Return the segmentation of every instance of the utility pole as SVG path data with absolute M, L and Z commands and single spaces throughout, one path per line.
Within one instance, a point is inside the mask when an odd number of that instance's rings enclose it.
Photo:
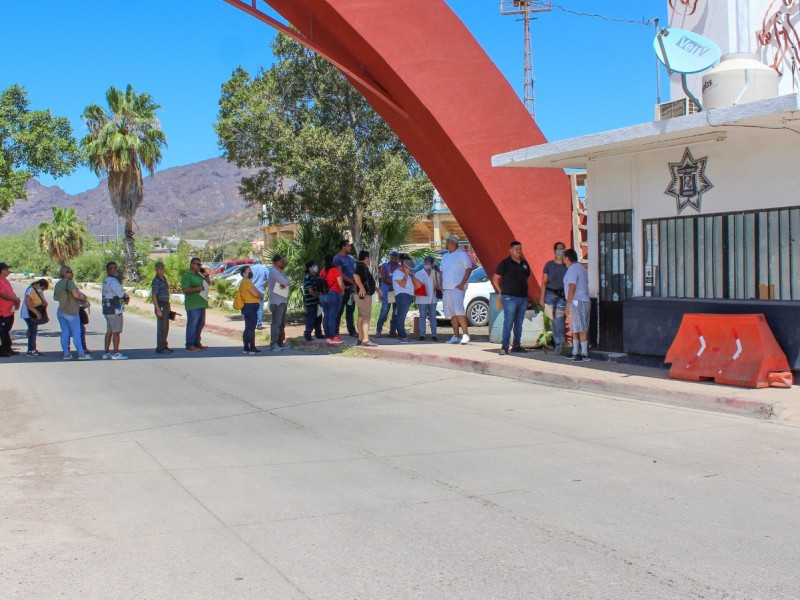
M 523 97 L 526 108 L 533 118 L 535 118 L 535 105 L 534 82 L 532 52 L 532 44 L 530 26 L 533 13 L 552 12 L 552 0 L 500 0 L 500 14 L 505 15 L 522 15 L 523 27 Z

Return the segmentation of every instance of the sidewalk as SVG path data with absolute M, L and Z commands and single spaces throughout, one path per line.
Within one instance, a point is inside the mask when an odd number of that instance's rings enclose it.
M 285 331 L 294 348 L 307 351 L 338 352 L 353 347 L 351 351 L 360 355 L 408 364 L 417 364 L 489 375 L 541 385 L 708 410 L 731 412 L 759 418 L 781 420 L 800 419 L 800 386 L 795 385 L 790 389 L 767 388 L 763 389 L 740 388 L 705 382 L 690 382 L 671 379 L 666 369 L 597 360 L 586 363 L 573 363 L 566 359 L 540 350 L 533 350 L 526 354 L 498 355 L 498 345 L 489 343 L 484 336 L 478 336 L 468 345 L 452 345 L 439 342 L 418 342 L 412 345 L 400 344 L 393 338 L 372 338 L 380 346 L 373 348 L 354 347 L 346 337 L 345 343 L 333 350 L 323 342 L 305 342 L 302 338 L 303 326 L 289 324 Z M 207 311 L 206 330 L 235 338 L 241 337 L 243 323 L 240 315 L 214 309 Z M 152 315 L 152 305 L 139 297 L 132 297 L 130 307 L 140 314 Z M 257 344 L 263 344 L 269 329 L 269 313 L 265 312 L 265 332 L 258 332 Z M 84 290 L 90 297 L 99 298 L 99 289 L 88 287 Z M 442 325 L 440 340 L 449 339 L 450 329 Z M 182 327 L 185 323 L 185 317 L 178 317 L 175 324 Z M 182 305 L 173 305 L 173 310 L 183 313 Z

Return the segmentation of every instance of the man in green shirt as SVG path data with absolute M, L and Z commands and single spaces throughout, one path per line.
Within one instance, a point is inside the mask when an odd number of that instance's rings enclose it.
M 205 315 L 208 304 L 208 290 L 210 286 L 209 276 L 203 268 L 200 260 L 192 257 L 189 270 L 185 272 L 181 279 L 181 287 L 185 297 L 184 305 L 187 313 L 186 340 L 186 349 L 190 352 L 198 352 L 208 348 L 201 343 L 201 335 L 205 322 Z

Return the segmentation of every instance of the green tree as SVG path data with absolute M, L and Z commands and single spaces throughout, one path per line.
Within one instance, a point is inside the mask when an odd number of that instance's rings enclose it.
M 61 266 L 78 256 L 86 248 L 88 232 L 85 222 L 78 220 L 75 208 L 52 207 L 53 219 L 50 223 L 40 223 L 38 230 L 38 240 L 40 249 Z
M 255 205 L 264 205 L 270 221 L 320 219 L 346 224 L 352 235 L 356 249 L 362 249 L 365 226 L 382 215 L 416 215 L 429 212 L 434 187 L 399 139 L 368 103 L 333 66 L 324 59 L 283 35 L 278 35 L 272 47 L 277 60 L 276 65 L 253 78 L 241 67 L 234 71 L 230 80 L 223 84 L 216 130 L 225 157 L 239 166 L 259 169 L 254 175 L 243 178 L 240 191 L 245 200 Z
M 0 259 L 9 264 L 17 272 L 28 272 L 45 275 L 58 270 L 49 256 L 43 252 L 39 246 L 38 237 L 38 228 L 33 227 L 20 234 L 0 236 Z
M 155 112 L 161 108 L 147 92 L 139 94 L 129 84 L 124 92 L 112 86 L 106 93 L 107 109 L 95 104 L 86 107 L 82 116 L 89 132 L 80 143 L 92 170 L 99 176 L 108 178 L 108 187 L 112 205 L 117 215 L 125 219 L 125 280 L 138 282 L 138 271 L 136 265 L 133 223 L 135 213 L 143 201 L 142 169 L 146 169 L 152 175 L 162 158 L 162 149 L 166 144 L 166 137 Z
M 72 173 L 80 161 L 80 153 L 69 122 L 66 118 L 53 116 L 49 110 L 30 111 L 27 93 L 23 87 L 14 85 L 0 92 L 0 217 L 13 206 L 15 200 L 28 198 L 23 186 L 31 178 L 43 173 L 57 177 Z

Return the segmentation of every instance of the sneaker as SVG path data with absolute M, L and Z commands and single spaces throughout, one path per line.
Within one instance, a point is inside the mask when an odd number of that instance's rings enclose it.
M 499 351 L 499 355 L 504 356 L 508 354 L 508 352 L 507 348 L 503 347 L 501 347 Z
M 469 343 L 470 341 L 470 336 L 466 333 L 461 337 L 460 344 L 464 345 Z
M 461 338 L 455 335 L 454 335 L 445 343 L 452 344 L 457 344 L 460 342 Z
M 572 355 L 571 361 L 572 360 L 575 362 L 582 362 L 583 360 L 583 359 L 582 355 L 578 354 L 574 354 L 576 355 Z
M 382 335 L 382 331 L 381 329 L 377 329 L 376 331 L 376 335 L 377 337 L 381 337 Z
M 262 330 L 264 329 L 263 325 L 257 325 L 256 328 L 256 330 Z
M 588 362 L 591 360 L 589 356 L 587 355 L 583 355 L 581 358 L 581 362 Z
M 244 354 L 248 355 L 252 352 L 249 351 L 251 350 L 245 349 L 241 352 Z
M 191 347 L 187 347 L 187 351 L 190 352 L 200 352 L 201 350 L 200 348 L 193 346 L 189 346 Z
M 165 347 L 165 352 L 170 353 L 170 354 L 175 352 L 175 350 L 171 348 L 167 347 L 166 349 Z
M 116 353 L 111 355 L 111 360 L 126 360 L 129 358 L 128 357 L 120 353 Z
M 78 356 L 78 359 L 76 360 L 83 361 L 89 361 L 93 359 L 93 357 L 89 354 L 83 354 L 85 355 Z
M 529 350 L 520 346 L 515 346 L 511 348 L 511 352 L 518 353 L 527 353 L 530 351 Z
M 102 359 L 105 360 L 111 359 L 112 355 L 110 352 L 109 353 L 105 353 L 102 355 Z
M 201 344 L 199 344 L 198 343 L 197 348 L 202 351 L 203 350 L 207 350 L 209 347 L 205 345 Z
M 303 336 L 305 341 L 313 341 L 313 337 L 312 339 L 311 335 L 305 335 Z
M 426 339 L 424 335 L 423 335 L 418 338 L 419 341 L 425 341 L 425 339 Z
M 392 330 L 392 331 L 389 332 L 388 336 L 391 337 L 397 337 L 398 333 L 397 332 Z
M 343 341 L 337 334 L 333 339 L 334 343 L 340 344 L 344 342 Z
M 434 336 L 431 336 L 431 340 L 433 341 L 437 341 L 438 343 L 438 337 L 436 335 L 432 335 Z
M 329 344 L 331 345 L 335 345 L 343 343 L 341 342 L 343 341 L 337 338 L 330 338 L 325 341 Z
M 31 357 L 39 357 L 40 355 L 38 352 L 38 351 L 33 350 L 35 351 L 28 351 L 26 352 L 26 356 Z
M 62 360 L 72 360 L 73 358 L 74 357 L 70 354 L 65 354 L 64 356 L 63 354 Z
M 279 352 L 283 351 L 283 348 L 279 345 L 275 345 L 270 347 L 270 350 L 274 352 Z
M 563 348 L 561 344 L 557 344 L 554 346 L 553 353 L 557 355 L 561 355 L 563 352 Z
M 262 350 L 261 350 L 257 348 L 253 348 L 249 350 L 249 353 L 252 355 L 257 355 L 262 353 Z
M 579 355 L 571 354 L 562 355 L 562 356 L 565 360 L 569 360 L 574 361 L 576 356 L 580 356 Z

